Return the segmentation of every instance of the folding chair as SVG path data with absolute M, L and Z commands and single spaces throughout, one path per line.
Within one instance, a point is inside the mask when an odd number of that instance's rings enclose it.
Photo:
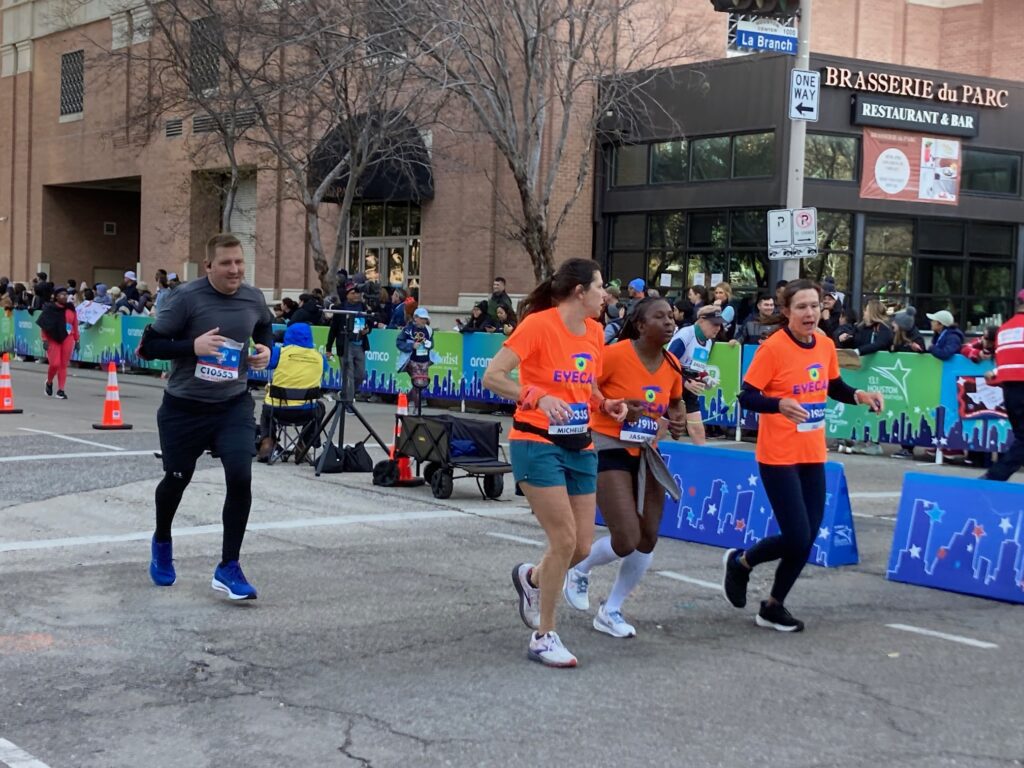
M 286 461 L 298 451 L 298 444 L 305 439 L 303 460 L 315 464 L 316 448 L 322 428 L 320 421 L 321 411 L 317 406 L 322 396 L 322 390 L 318 387 L 305 389 L 284 388 L 270 384 L 267 392 L 272 400 L 296 402 L 301 401 L 309 407 L 299 407 L 294 405 L 289 407 L 275 406 L 268 402 L 264 402 L 264 408 L 270 408 L 270 435 L 274 437 L 277 444 L 267 461 L 269 465 L 281 460 Z

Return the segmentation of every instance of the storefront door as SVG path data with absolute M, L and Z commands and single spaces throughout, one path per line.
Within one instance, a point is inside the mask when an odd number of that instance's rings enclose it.
M 366 239 L 361 242 L 361 250 L 359 256 L 358 270 L 364 272 L 368 280 L 384 285 L 405 286 L 408 272 L 408 244 L 404 241 L 391 241 L 384 239 Z

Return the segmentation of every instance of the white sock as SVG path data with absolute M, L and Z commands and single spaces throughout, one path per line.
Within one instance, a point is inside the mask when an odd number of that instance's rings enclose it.
M 612 548 L 610 535 L 600 539 L 592 545 L 590 554 L 582 561 L 575 566 L 575 569 L 582 574 L 589 574 L 592 568 L 598 566 L 607 564 L 613 562 L 619 558 Z
M 640 582 L 651 564 L 653 557 L 653 553 L 643 553 L 639 551 L 634 552 L 622 559 L 617 576 L 605 605 L 606 612 L 620 611 L 623 603 Z

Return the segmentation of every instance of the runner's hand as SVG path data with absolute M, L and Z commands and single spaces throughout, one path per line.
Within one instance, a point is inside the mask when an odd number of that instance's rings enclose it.
M 675 439 L 679 439 L 686 434 L 686 417 L 685 413 L 674 412 L 670 411 L 666 419 L 668 424 L 668 429 L 671 436 Z
M 638 400 L 625 400 L 624 402 L 627 408 L 626 421 L 635 422 L 643 415 L 643 404 Z
M 256 344 L 255 346 L 256 354 L 248 356 L 248 367 L 253 370 L 262 370 L 266 368 L 270 361 L 271 351 L 266 345 Z
M 567 422 L 571 419 L 572 411 L 569 405 L 562 399 L 549 395 L 543 395 L 537 402 L 537 409 L 544 413 L 551 424 L 562 424 Z
M 219 335 L 219 326 L 208 331 L 195 339 L 193 346 L 196 356 L 202 356 L 219 355 L 224 342 L 228 341 L 227 337 Z
M 606 399 L 603 404 L 605 412 L 618 422 L 623 422 L 626 418 L 629 411 L 629 407 L 624 399 Z
M 884 407 L 884 399 L 882 394 L 878 392 L 866 392 L 858 389 L 855 396 L 856 401 L 860 404 L 867 405 L 872 413 L 879 413 Z
M 703 381 L 696 379 L 684 379 L 684 388 L 688 391 L 695 395 L 699 395 L 703 394 L 705 387 Z
M 788 419 L 796 424 L 800 424 L 806 421 L 808 417 L 807 411 L 793 398 L 781 398 L 779 406 L 779 412 Z

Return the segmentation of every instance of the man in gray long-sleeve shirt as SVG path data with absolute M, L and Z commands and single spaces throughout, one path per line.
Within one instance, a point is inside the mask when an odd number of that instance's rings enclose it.
M 167 297 L 154 323 L 145 330 L 138 352 L 142 358 L 171 360 L 171 372 L 157 417 L 165 476 L 156 488 L 156 529 L 151 545 L 150 577 L 157 586 L 169 586 L 175 582 L 171 533 L 171 523 L 200 456 L 209 448 L 219 455 L 225 471 L 226 493 L 223 511 L 224 536 L 221 560 L 215 571 L 211 586 L 234 599 L 256 599 L 256 590 L 247 582 L 238 561 L 251 504 L 251 465 L 255 450 L 254 404 L 247 390 L 247 371 L 265 368 L 271 355 L 273 317 L 260 291 L 244 283 L 245 262 L 241 244 L 233 234 L 219 234 L 207 243 L 205 264 L 208 276 L 179 287 Z M 255 354 L 249 354 L 249 338 L 255 342 Z

